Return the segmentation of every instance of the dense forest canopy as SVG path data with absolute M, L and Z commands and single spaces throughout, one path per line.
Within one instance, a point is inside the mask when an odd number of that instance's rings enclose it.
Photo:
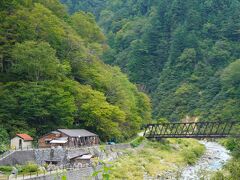
M 103 54 L 103 60 L 110 64 L 120 66 L 122 70 L 128 74 L 131 81 L 136 83 L 152 97 L 153 106 L 154 110 L 153 114 L 155 119 L 165 118 L 172 121 L 179 121 L 187 116 L 204 120 L 240 120 L 240 85 L 239 78 L 240 66 L 239 62 L 240 56 L 240 0 L 165 0 L 113 0 L 109 1 L 95 0 L 62 0 L 69 8 L 70 14 L 77 10 L 89 11 L 93 13 L 97 18 L 98 23 L 103 29 L 108 38 L 108 43 L 111 47 Z
M 66 7 L 57 0 L 0 0 L 0 125 L 0 138 L 5 137 L 7 132 L 11 137 L 16 133 L 28 133 L 36 137 L 57 128 L 85 128 L 98 134 L 102 140 L 109 140 L 113 138 L 120 141 L 135 135 L 141 127 L 144 124 L 151 120 L 151 110 L 149 98 L 143 93 L 138 91 L 137 87 L 128 81 L 127 76 L 122 73 L 119 68 L 104 64 L 100 58 L 107 48 L 106 39 L 101 30 L 96 23 L 93 15 L 85 12 L 77 12 L 69 15 Z

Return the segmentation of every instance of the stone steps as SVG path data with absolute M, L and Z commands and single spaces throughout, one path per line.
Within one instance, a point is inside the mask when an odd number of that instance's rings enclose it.
M 0 155 L 0 161 L 4 159 L 10 155 L 14 153 L 14 151 L 9 151 L 5 152 L 5 153 Z

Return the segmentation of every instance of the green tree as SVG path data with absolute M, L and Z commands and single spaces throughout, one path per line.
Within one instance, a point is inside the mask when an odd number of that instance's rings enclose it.
M 119 69 L 105 64 L 101 60 L 101 56 L 103 52 L 107 47 L 104 36 L 100 29 L 96 24 L 94 16 L 89 13 L 81 12 L 70 15 L 66 13 L 66 8 L 56 0 L 26 0 L 22 1 L 1 1 L 0 23 L 0 38 L 1 42 L 0 51 L 0 81 L 2 82 L 0 88 L 0 123 L 4 125 L 11 136 L 18 132 L 27 132 L 33 135 L 40 135 L 51 130 L 59 127 L 66 128 L 86 128 L 98 134 L 104 140 L 115 137 L 118 141 L 130 137 L 136 134 L 143 123 L 151 118 L 151 108 L 149 98 L 138 90 Z M 96 0 L 89 2 L 81 3 L 81 5 L 94 3 L 100 5 L 102 1 Z M 142 23 L 137 23 L 138 27 Z
M 107 102 L 106 101 L 106 97 L 101 93 L 93 90 L 89 87 L 85 86 L 77 86 L 76 89 L 77 93 L 76 98 L 76 103 L 78 108 L 78 112 L 75 120 L 80 127 L 84 127 L 93 130 L 93 131 L 98 133 L 102 139 L 103 140 L 108 140 L 112 138 L 116 138 L 116 139 L 120 140 L 123 138 L 123 134 L 121 132 L 122 127 L 122 123 L 126 121 L 126 117 L 124 112 L 119 109 L 119 107 L 115 106 L 112 105 Z
M 89 13 L 80 12 L 76 12 L 78 13 L 75 13 L 71 16 L 70 21 L 71 26 L 77 31 L 80 36 L 88 42 L 92 43 L 93 42 L 103 43 L 105 39 L 105 38 L 99 27 L 97 26 L 93 15 Z
M 42 82 L 36 85 L 35 83 L 9 83 L 4 86 L 3 87 L 1 95 L 0 95 L 2 100 L 0 103 L 0 116 L 1 124 L 5 124 L 6 129 L 11 130 L 13 134 L 19 131 L 35 132 L 38 134 L 46 133 L 50 130 L 61 127 L 69 127 L 73 124 L 74 120 L 74 113 L 76 112 L 76 108 L 73 96 L 68 92 L 58 85 L 58 83 L 49 81 L 50 82 Z
M 16 45 L 12 52 L 12 55 L 14 59 L 14 63 L 12 67 L 12 71 L 17 74 L 17 75 L 22 77 L 22 79 L 27 79 L 31 81 L 39 81 L 59 77 L 60 71 L 60 64 L 59 60 L 55 57 L 56 52 L 48 43 L 44 42 L 25 41 L 27 42 L 25 42 L 20 44 L 16 44 Z
M 239 87 L 240 81 L 240 59 L 235 61 L 230 64 L 229 65 L 229 66 L 225 68 L 222 74 L 221 78 L 224 84 L 229 85 L 236 87 Z
M 8 149 L 9 141 L 9 136 L 6 130 L 2 127 L 0 127 L 0 153 L 2 153 Z
M 35 2 L 40 3 L 46 7 L 47 8 L 51 10 L 54 14 L 60 18 L 67 18 L 68 14 L 67 11 L 67 7 L 58 0 L 34 0 Z

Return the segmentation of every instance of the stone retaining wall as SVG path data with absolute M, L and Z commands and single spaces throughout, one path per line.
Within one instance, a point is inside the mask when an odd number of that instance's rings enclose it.
M 34 151 L 35 159 L 37 164 L 42 165 L 46 163 L 46 160 L 55 159 L 55 160 L 59 160 L 60 165 L 61 164 L 65 164 L 67 160 L 66 158 L 67 156 L 67 151 L 66 149 L 58 148 L 51 149 L 47 148 L 49 149 L 37 149 Z M 51 157 L 52 156 L 54 157 Z
M 110 161 L 116 159 L 120 154 L 116 151 L 124 149 L 131 148 L 130 144 L 117 144 L 115 145 L 97 146 L 89 147 L 77 148 L 69 149 L 55 148 L 51 150 L 51 149 L 38 149 L 28 150 L 16 151 L 10 154 L 4 158 L 0 160 L 0 165 L 8 165 L 25 164 L 28 162 L 33 162 L 42 165 L 46 162 L 44 161 L 52 158 L 54 159 L 58 159 L 61 164 L 66 164 L 68 160 L 68 157 L 74 154 L 81 152 L 89 153 L 97 156 L 101 159 L 106 159 Z M 53 152 L 52 153 L 53 157 L 51 157 L 51 151 Z

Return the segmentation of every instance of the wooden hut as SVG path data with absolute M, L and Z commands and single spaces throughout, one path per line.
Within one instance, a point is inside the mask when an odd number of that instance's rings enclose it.
M 99 139 L 98 135 L 95 134 L 84 129 L 59 129 L 55 131 L 53 131 L 43 136 L 39 139 L 39 147 L 41 148 L 58 147 L 56 146 L 69 147 L 74 147 L 89 146 L 98 145 L 99 143 Z

